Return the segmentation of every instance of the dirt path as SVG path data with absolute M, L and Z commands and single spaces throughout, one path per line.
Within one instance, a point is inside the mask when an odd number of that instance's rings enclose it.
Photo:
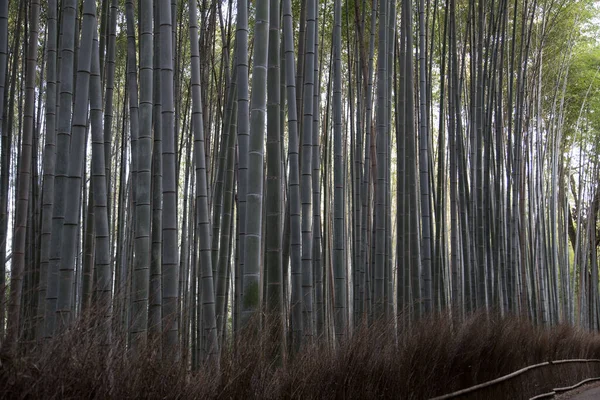
M 600 382 L 594 382 L 589 384 L 568 392 L 555 397 L 555 399 L 564 400 L 570 399 L 575 400 L 591 400 L 600 399 Z

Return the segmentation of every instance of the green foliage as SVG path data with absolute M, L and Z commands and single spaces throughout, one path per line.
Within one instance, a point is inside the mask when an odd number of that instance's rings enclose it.
M 566 98 L 567 112 L 566 114 L 567 132 L 575 136 L 574 140 L 582 140 L 586 139 L 596 143 L 600 138 L 600 125 L 600 77 L 598 74 L 600 67 L 600 48 L 590 44 L 585 43 L 575 50 L 574 59 L 570 67 Z
M 560 7 L 550 8 L 546 32 L 542 38 L 541 26 L 533 40 L 543 40 L 543 89 L 547 94 L 554 93 L 553 97 L 548 95 L 543 99 L 545 111 L 551 112 L 554 101 L 560 102 L 564 79 L 567 73 L 567 83 L 564 101 L 565 113 L 563 137 L 563 145 L 566 149 L 570 143 L 586 140 L 598 141 L 593 137 L 600 127 L 600 115 L 594 110 L 600 110 L 600 78 L 597 74 L 600 64 L 600 49 L 597 42 L 598 27 L 594 23 L 594 16 L 599 12 L 594 1 L 584 0 L 566 3 Z

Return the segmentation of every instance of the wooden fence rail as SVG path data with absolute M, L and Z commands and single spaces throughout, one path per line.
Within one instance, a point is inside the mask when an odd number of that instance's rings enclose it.
M 600 377 L 600 359 L 573 359 L 567 360 L 550 361 L 532 365 L 490 381 L 486 382 L 461 390 L 431 399 L 432 400 L 461 399 L 530 399 L 545 395 L 549 396 L 555 392 L 554 388 L 564 389 L 579 382 L 593 378 Z

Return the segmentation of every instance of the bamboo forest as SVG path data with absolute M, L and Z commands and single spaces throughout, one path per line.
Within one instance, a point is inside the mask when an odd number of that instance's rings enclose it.
M 564 363 L 547 388 L 566 386 L 566 376 L 600 377 L 600 2 L 583 0 L 0 0 L 0 398 L 430 398 L 474 386 L 538 363 L 572 359 L 581 364 Z M 487 398 L 519 398 L 530 390 L 526 383 L 505 383 Z

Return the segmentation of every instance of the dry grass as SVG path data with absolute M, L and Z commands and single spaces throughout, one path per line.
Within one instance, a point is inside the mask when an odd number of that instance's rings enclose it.
M 600 337 L 564 325 L 549 329 L 537 328 L 525 321 L 513 317 L 503 318 L 478 314 L 459 325 L 444 317 L 434 317 L 423 320 L 395 336 L 392 323 L 380 322 L 369 328 L 359 329 L 348 342 L 341 344 L 337 350 L 316 346 L 307 348 L 281 365 L 263 356 L 267 341 L 257 336 L 241 345 L 237 356 L 228 350 L 223 353 L 220 375 L 207 368 L 192 373 L 183 363 L 166 363 L 157 358 L 150 343 L 145 353 L 135 358 L 126 353 L 124 343 L 114 343 L 110 349 L 101 346 L 92 324 L 80 323 L 66 334 L 15 358 L 4 355 L 0 359 L 0 398 L 93 398 L 97 399 L 160 398 L 365 398 L 385 397 L 422 399 L 450 392 L 492 379 L 529 365 L 544 361 L 573 358 L 600 358 Z

